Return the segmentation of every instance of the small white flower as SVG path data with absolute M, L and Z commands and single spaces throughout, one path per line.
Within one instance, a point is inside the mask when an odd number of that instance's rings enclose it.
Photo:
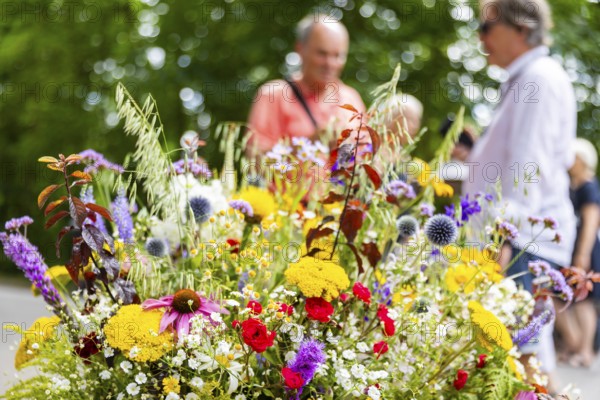
M 358 379 L 365 379 L 366 376 L 365 371 L 365 366 L 361 364 L 356 364 L 351 367 L 351 372 L 354 377 Z
M 138 394 L 139 394 L 140 389 L 138 385 L 135 383 L 131 383 L 127 385 L 126 390 L 128 394 L 134 396 Z
M 350 350 L 344 350 L 342 354 L 342 357 L 348 360 L 352 360 L 356 359 L 356 353 Z
M 147 382 L 147 377 L 145 373 L 139 372 L 135 377 L 135 381 L 139 384 L 141 385 Z
M 137 346 L 133 346 L 130 351 L 129 354 L 129 358 L 131 359 L 135 359 L 139 353 L 140 351 L 140 350 Z
M 223 322 L 222 318 L 220 313 L 216 312 L 212 312 L 210 315 L 210 319 L 216 323 L 220 323 Z
M 111 347 L 105 347 L 104 350 L 104 354 L 105 358 L 109 358 L 113 356 L 114 356 L 114 349 Z
M 288 351 L 285 355 L 284 358 L 286 362 L 290 361 L 291 360 L 296 356 L 296 352 L 292 351 Z
M 185 400 L 198 400 L 200 399 L 199 396 L 192 392 L 190 392 L 185 396 Z
M 131 372 L 132 364 L 131 362 L 127 361 L 122 361 L 120 364 L 121 369 L 126 373 L 130 373 Z
M 119 393 L 117 396 L 117 400 L 123 400 L 125 396 L 123 393 Z
M 359 342 L 356 347 L 357 347 L 357 350 L 361 352 L 368 352 L 370 350 L 368 345 L 364 342 Z
M 200 389 L 204 386 L 204 382 L 201 378 L 197 377 L 193 377 L 195 378 L 192 378 L 190 382 L 189 382 L 191 386 L 196 387 L 194 388 Z
M 230 306 L 231 307 L 239 307 L 240 305 L 241 304 L 237 301 L 232 299 L 228 299 L 224 301 L 226 305 Z
M 111 376 L 111 375 L 110 371 L 106 370 L 102 371 L 101 371 L 99 375 L 102 380 L 108 380 Z
M 246 400 L 246 396 L 242 394 L 238 394 L 234 399 L 235 400 Z
M 188 361 L 188 365 L 191 369 L 195 370 L 199 367 L 200 363 L 197 359 L 193 358 L 195 359 L 189 359 Z
M 370 386 L 367 392 L 368 396 L 372 398 L 371 399 L 375 400 L 379 400 L 381 398 L 381 394 L 379 390 L 374 386 Z
M 37 343 L 33 343 L 31 346 L 31 348 L 36 350 L 39 349 L 39 344 Z
M 181 397 L 177 394 L 173 392 L 170 392 L 165 398 L 165 400 L 179 400 L 180 398 Z

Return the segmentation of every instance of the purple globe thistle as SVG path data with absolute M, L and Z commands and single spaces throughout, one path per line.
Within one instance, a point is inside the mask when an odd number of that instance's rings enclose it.
M 212 207 L 209 200 L 203 197 L 199 196 L 198 197 L 194 197 L 189 200 L 189 206 L 192 212 L 193 217 L 197 223 L 201 224 L 207 221 L 212 213 Z
M 146 251 L 151 255 L 155 257 L 162 257 L 166 256 L 168 252 L 168 248 L 166 243 L 164 240 L 157 238 L 149 238 L 146 243 L 145 246 Z
M 123 242 L 128 243 L 133 242 L 133 230 L 134 226 L 132 217 L 130 211 L 129 202 L 125 194 L 124 190 L 119 190 L 118 194 L 117 196 L 112 204 L 112 212 L 113 218 L 117 226 L 119 237 Z
M 417 233 L 418 225 L 418 221 L 414 217 L 407 215 L 399 217 L 396 223 L 400 238 L 403 238 L 415 235 Z
M 309 339 L 302 342 L 296 355 L 293 359 L 288 362 L 288 366 L 292 371 L 301 375 L 304 380 L 305 385 L 311 381 L 320 365 L 326 361 L 326 356 L 324 352 L 325 344 L 313 339 Z
M 5 255 L 22 271 L 27 279 L 40 291 L 42 296 L 47 303 L 52 306 L 55 312 L 59 316 L 59 310 L 62 309 L 62 298 L 51 282 L 50 278 L 46 274 L 48 268 L 39 252 L 37 247 L 30 243 L 27 238 L 19 233 L 12 233 L 0 232 L 0 240 L 3 246 Z
M 425 223 L 424 230 L 425 234 L 431 243 L 438 246 L 445 246 L 455 241 L 458 233 L 455 221 L 446 215 L 440 214 L 436 214 Z

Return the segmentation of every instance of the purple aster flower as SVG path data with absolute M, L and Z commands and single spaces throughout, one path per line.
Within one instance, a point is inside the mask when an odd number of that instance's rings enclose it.
M 113 218 L 117 226 L 119 237 L 123 242 L 128 243 L 133 242 L 133 220 L 130 213 L 129 201 L 125 195 L 124 190 L 120 190 L 116 198 L 112 204 L 112 208 Z
M 544 223 L 545 228 L 549 228 L 555 230 L 558 228 L 558 223 L 554 218 L 550 217 L 545 217 L 543 221 Z
M 516 396 L 514 399 L 515 400 L 537 400 L 538 398 L 537 393 L 536 395 L 535 391 L 520 391 Z
M 209 168 L 206 163 L 197 160 L 187 159 L 189 160 L 180 159 L 172 164 L 173 170 L 177 175 L 181 175 L 190 172 L 196 177 L 201 177 L 207 179 L 211 178 L 212 174 Z
M 522 329 L 519 329 L 513 337 L 513 341 L 519 348 L 526 344 L 530 342 L 533 338 L 537 336 L 542 327 L 551 322 L 554 317 L 554 313 L 550 310 L 545 310 L 540 314 L 533 318 L 529 323 L 529 324 Z
M 245 215 L 249 217 L 255 216 L 254 215 L 253 209 L 252 207 L 247 201 L 239 199 L 240 200 L 233 200 L 229 202 L 229 206 L 232 208 L 241 212 Z
M 405 197 L 409 199 L 414 199 L 416 195 L 412 186 L 405 182 L 401 180 L 393 180 L 385 187 L 385 191 L 387 195 L 392 196 L 398 199 L 402 197 Z
M 422 203 L 420 206 L 420 215 L 430 217 L 434 215 L 435 209 L 433 205 L 426 203 Z
M 325 344 L 313 339 L 309 339 L 302 342 L 296 355 L 293 359 L 288 362 L 288 366 L 292 371 L 301 375 L 304 380 L 305 385 L 311 381 L 318 367 L 326 361 L 326 356 L 324 352 Z
M 84 172 L 89 173 L 94 173 L 101 169 L 107 169 L 112 170 L 118 173 L 121 173 L 125 170 L 122 166 L 111 162 L 106 159 L 102 154 L 91 149 L 80 152 L 79 154 L 82 158 L 78 163 L 78 164 L 82 162 L 89 164 L 84 168 Z
M 83 224 L 91 224 L 97 228 L 103 233 L 108 234 L 108 232 L 106 228 L 104 219 L 97 213 L 93 213 L 95 214 L 95 222 L 88 218 L 87 217 Z M 95 200 L 93 192 L 93 187 L 89 186 L 81 193 L 81 200 L 85 203 L 95 203 Z
M 571 287 L 567 284 L 564 275 L 560 271 L 553 269 L 547 270 L 547 274 L 551 281 L 553 286 L 554 290 L 559 293 L 559 297 L 563 300 L 569 302 L 573 301 L 573 291 Z
M 41 292 L 42 296 L 47 303 L 52 306 L 57 316 L 61 307 L 62 299 L 46 274 L 48 268 L 39 252 L 37 247 L 30 243 L 26 237 L 19 233 L 12 233 L 0 232 L 0 240 L 3 246 L 5 255 L 22 271 L 27 279 Z
M 538 277 L 550 270 L 552 269 L 550 265 L 546 262 L 541 260 L 536 260 L 528 263 L 528 267 L 530 272 L 536 277 Z
M 509 223 L 505 221 L 505 222 L 500 223 L 498 226 L 498 232 L 507 239 L 510 240 L 515 240 L 519 235 L 518 229 L 512 224 Z
M 18 230 L 21 226 L 25 226 L 29 225 L 33 223 L 33 219 L 31 217 L 27 216 L 22 216 L 24 217 L 14 218 L 10 220 L 5 223 L 5 229 L 8 231 L 14 230 Z

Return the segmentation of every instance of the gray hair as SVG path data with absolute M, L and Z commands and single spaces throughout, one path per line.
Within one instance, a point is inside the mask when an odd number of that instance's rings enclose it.
M 531 46 L 548 45 L 552 42 L 548 31 L 553 27 L 550 8 L 546 0 L 481 0 L 481 15 L 485 16 L 488 13 L 493 10 L 496 12 L 496 20 L 502 21 L 512 26 L 525 28 L 528 30 L 527 43 Z
M 337 14 L 332 11 L 328 13 L 320 12 L 312 13 L 306 16 L 297 24 L 296 31 L 296 37 L 299 42 L 305 44 L 308 40 L 312 31 L 316 24 L 329 24 L 333 23 L 341 25 L 343 29 L 347 31 L 343 24 L 340 22 L 341 16 Z

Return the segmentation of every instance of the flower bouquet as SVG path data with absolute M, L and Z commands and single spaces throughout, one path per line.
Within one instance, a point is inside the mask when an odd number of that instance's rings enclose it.
M 484 194 L 458 202 L 447 214 L 434 214 L 435 196 L 451 194 L 451 190 L 427 163 L 410 156 L 420 136 L 402 148 L 394 147 L 397 158 L 393 163 L 378 156 L 380 149 L 392 147 L 393 139 L 377 122 L 377 115 L 362 115 L 347 104 L 359 126 L 341 133 L 336 150 L 303 139 L 277 145 L 266 157 L 267 174 L 255 180 L 233 173 L 237 130 L 223 128 L 220 135 L 227 148 L 224 171 L 211 170 L 196 152 L 203 143 L 191 134 L 181 139 L 182 160 L 171 161 L 152 97 L 141 106 L 119 85 L 116 102 L 127 133 L 136 137 L 135 170 L 128 170 L 89 150 L 75 155 L 39 158 L 56 174 L 58 183 L 46 187 L 38 196 L 38 207 L 44 211 L 46 229 L 61 224 L 56 241 L 56 253 L 67 252 L 65 265 L 48 267 L 26 233 L 31 217 L 9 220 L 0 236 L 5 254 L 20 268 L 46 302 L 52 316 L 42 316 L 24 333 L 15 358 L 16 368 L 37 368 L 36 376 L 17 382 L 4 394 L 6 399 L 231 399 L 275 398 L 288 399 L 402 398 L 407 399 L 532 399 L 543 395 L 543 376 L 537 372 L 534 357 L 528 366 L 520 362 L 519 346 L 535 337 L 541 326 L 552 318 L 552 310 L 543 309 L 534 315 L 535 296 L 518 288 L 496 262 L 499 246 L 517 232 L 509 222 L 490 216 L 491 200 Z M 539 263 L 531 269 L 545 279 L 544 296 L 573 296 L 562 275 Z M 486 220 L 486 241 L 476 244 L 467 241 L 474 214 Z M 460 129 L 461 114 L 433 161 L 443 160 Z M 379 92 L 378 102 L 393 96 L 394 81 Z M 531 225 L 546 231 L 553 226 L 535 220 Z M 293 179 L 310 172 L 310 179 Z

